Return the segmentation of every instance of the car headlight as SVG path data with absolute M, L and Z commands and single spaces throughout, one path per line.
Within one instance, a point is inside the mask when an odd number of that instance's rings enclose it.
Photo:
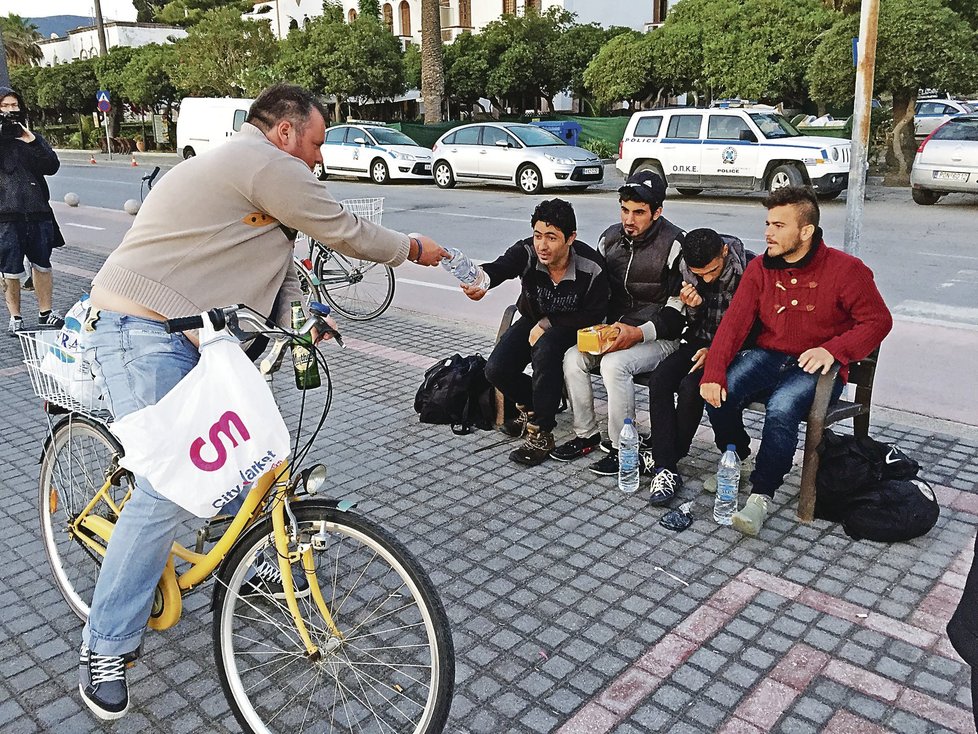
M 831 156 L 833 161 L 838 161 L 840 156 L 839 148 L 835 147 L 833 149 L 832 147 L 832 152 Z
M 399 159 L 407 161 L 413 161 L 418 160 L 416 156 L 410 154 L 392 151 L 388 151 L 395 159 Z
M 549 154 L 545 154 L 545 157 L 552 162 L 563 165 L 573 165 L 574 161 L 571 159 L 557 156 Z

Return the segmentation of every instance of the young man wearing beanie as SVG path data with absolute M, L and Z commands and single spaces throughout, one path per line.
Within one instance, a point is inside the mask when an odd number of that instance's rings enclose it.
M 729 308 L 716 333 L 706 361 L 700 388 L 720 450 L 733 443 L 742 461 L 750 455 L 750 439 L 743 425 L 743 408 L 755 399 L 764 399 L 766 407 L 761 441 L 749 479 L 751 492 L 743 507 L 732 518 L 733 527 L 746 535 L 757 536 L 769 513 L 769 503 L 790 469 L 798 439 L 798 427 L 810 410 L 819 376 L 828 373 L 835 361 L 841 365 L 833 396 L 840 395 L 850 363 L 861 360 L 877 348 L 892 327 L 892 319 L 867 266 L 857 258 L 825 245 L 819 225 L 819 204 L 812 189 L 805 187 L 783 187 L 770 194 L 764 201 L 767 212 L 765 235 L 766 253 L 749 264 Z M 756 346 L 744 350 L 744 338 L 756 327 Z
M 683 231 L 662 216 L 666 185 L 659 176 L 649 171 L 641 171 L 632 175 L 619 190 L 620 223 L 609 227 L 601 236 L 597 247 L 605 259 L 610 291 L 608 322 L 619 329 L 618 337 L 607 351 L 599 355 L 585 354 L 572 347 L 564 356 L 563 374 L 573 415 L 574 438 L 553 450 L 550 457 L 562 461 L 570 461 L 585 455 L 602 444 L 593 399 L 591 370 L 598 368 L 608 396 L 608 455 L 590 466 L 591 471 L 600 475 L 618 475 L 618 438 L 626 417 L 636 418 L 634 375 L 651 371 L 676 348 L 685 322 L 679 295 L 683 282 L 679 267 Z
M 654 471 L 650 489 L 650 505 L 667 504 L 684 483 L 677 469 L 678 462 L 687 455 L 703 414 L 704 402 L 699 391 L 700 379 L 710 344 L 733 297 L 748 262 L 752 257 L 738 238 L 728 235 L 721 235 L 711 229 L 703 228 L 688 231 L 682 245 L 683 258 L 680 265 L 683 281 L 679 297 L 686 309 L 687 324 L 677 350 L 664 359 L 653 372 L 649 381 L 649 407 L 651 430 L 648 444 L 654 458 Z

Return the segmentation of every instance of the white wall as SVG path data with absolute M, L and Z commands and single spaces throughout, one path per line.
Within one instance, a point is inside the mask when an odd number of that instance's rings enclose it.
M 95 27 L 71 30 L 67 37 L 39 42 L 43 56 L 40 66 L 50 66 L 99 55 L 98 33 Z M 167 43 L 171 37 L 181 38 L 187 35 L 183 28 L 153 24 L 122 23 L 105 23 L 106 43 L 109 49 L 122 46 L 137 47 L 153 43 Z

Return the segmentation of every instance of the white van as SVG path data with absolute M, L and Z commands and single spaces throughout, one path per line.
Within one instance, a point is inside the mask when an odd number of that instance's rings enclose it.
M 186 159 L 201 154 L 226 141 L 234 132 L 239 131 L 245 120 L 253 99 L 214 98 L 189 98 L 182 99 L 177 122 L 177 150 Z

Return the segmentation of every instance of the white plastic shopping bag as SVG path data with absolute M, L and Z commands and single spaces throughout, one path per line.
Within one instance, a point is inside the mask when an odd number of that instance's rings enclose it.
M 91 365 L 84 360 L 84 334 L 82 327 L 87 318 L 90 306 L 88 294 L 82 294 L 81 298 L 66 313 L 63 327 L 57 332 L 38 332 L 36 339 L 38 343 L 50 344 L 44 351 L 38 369 L 54 378 L 65 393 L 74 401 L 87 410 L 98 411 L 106 408 L 104 401 L 98 393 L 91 370 Z
M 110 425 L 110 429 L 122 443 L 125 453 L 121 466 L 148 480 L 157 492 L 201 518 L 213 517 L 223 505 L 252 486 L 265 473 L 275 469 L 286 459 L 290 449 L 289 433 L 267 384 L 254 365 L 248 360 L 237 341 L 225 333 L 215 334 L 205 316 L 205 327 L 201 332 L 201 355 L 199 363 L 159 402 L 123 417 Z

